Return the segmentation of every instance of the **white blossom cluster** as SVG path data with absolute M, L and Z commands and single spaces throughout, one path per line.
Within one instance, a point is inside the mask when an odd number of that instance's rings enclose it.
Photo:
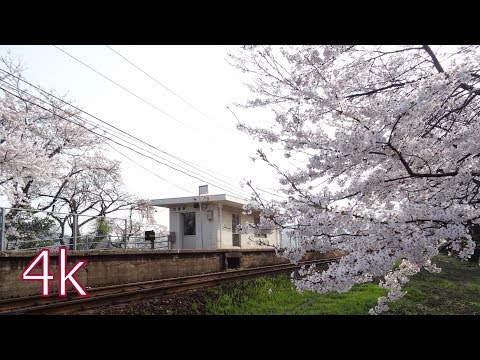
M 430 260 L 443 248 L 467 260 L 476 248 L 470 233 L 471 226 L 479 222 L 480 182 L 480 51 L 478 46 L 431 47 L 426 46 L 247 46 L 232 56 L 237 67 L 252 78 L 251 89 L 257 97 L 244 106 L 248 108 L 263 107 L 274 110 L 275 122 L 261 126 L 246 123 L 239 126 L 240 130 L 268 143 L 280 145 L 286 158 L 301 154 L 307 158 L 306 166 L 292 170 L 273 163 L 261 149 L 258 157 L 276 169 L 281 179 L 279 189 L 289 200 L 264 202 L 256 193 L 251 207 L 265 209 L 260 227 L 266 230 L 275 226 L 287 227 L 299 241 L 300 248 L 287 254 L 296 262 L 308 250 L 325 251 L 336 249 L 346 251 L 347 255 L 324 271 L 319 272 L 311 268 L 303 269 L 301 279 L 295 279 L 297 288 L 319 291 L 348 291 L 353 285 L 384 277 L 382 284 L 389 292 L 370 313 L 379 313 L 388 309 L 387 303 L 399 298 L 409 277 L 421 270 L 439 271 Z
M 21 67 L 15 65 L 11 59 L 2 59 L 2 68 L 7 68 L 12 75 L 0 73 L 0 86 L 5 90 L 0 90 L 0 192 L 6 195 L 10 203 L 15 206 L 23 206 L 28 204 L 31 199 L 42 192 L 41 187 L 65 176 L 72 164 L 89 163 L 91 167 L 98 167 L 99 163 L 109 161 L 98 153 L 93 153 L 99 147 L 99 139 L 90 132 L 83 124 L 78 111 L 71 107 L 65 105 L 59 98 L 40 91 L 36 95 L 24 88 L 20 80 L 22 71 Z
M 49 210 L 59 212 L 105 216 L 120 209 L 134 209 L 142 215 L 138 221 L 132 221 L 132 212 L 130 210 L 129 233 L 138 232 L 143 223 L 153 224 L 152 209 L 148 201 L 143 201 L 126 192 L 123 186 L 119 161 L 109 159 L 106 155 L 105 144 L 109 134 L 105 127 L 102 129 L 83 114 L 78 107 L 53 92 L 48 92 L 35 85 L 27 86 L 22 76 L 22 68 L 9 58 L 0 58 L 2 64 L 0 74 L 0 195 L 5 195 L 12 207 L 35 207 L 40 210 Z M 15 213 L 11 212 L 6 218 L 7 235 L 15 236 Z M 61 230 L 61 239 L 64 234 L 68 218 L 56 216 L 55 220 Z M 94 217 L 85 217 L 77 224 L 80 227 L 95 219 Z M 125 230 L 116 229 L 123 235 Z

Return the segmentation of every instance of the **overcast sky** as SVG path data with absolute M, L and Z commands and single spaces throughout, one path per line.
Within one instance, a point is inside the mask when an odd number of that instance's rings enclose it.
M 257 143 L 249 136 L 236 130 L 237 119 L 226 107 L 231 108 L 242 122 L 261 124 L 271 122 L 272 114 L 266 111 L 246 111 L 234 107 L 233 103 L 243 103 L 252 96 L 244 84 L 245 76 L 227 62 L 227 53 L 236 47 L 230 46 L 114 46 L 111 47 L 185 100 L 183 101 L 134 67 L 106 46 L 63 46 L 59 47 L 163 111 L 155 109 L 70 57 L 52 45 L 44 46 L 0 46 L 0 55 L 4 57 L 9 49 L 13 57 L 21 60 L 27 68 L 23 76 L 31 82 L 63 95 L 67 94 L 69 100 L 74 100 L 77 106 L 111 124 L 171 154 L 188 161 L 237 187 L 244 178 L 250 179 L 261 188 L 271 191 L 277 184 L 275 174 L 266 165 L 249 160 L 259 147 L 269 151 L 269 146 Z M 139 196 L 150 199 L 194 195 L 198 193 L 198 186 L 206 183 L 143 157 L 126 148 L 115 147 L 137 163 L 167 180 L 162 180 L 113 150 L 111 156 L 121 161 L 127 190 Z M 209 185 L 210 194 L 226 193 L 224 189 Z M 168 220 L 164 211 L 160 222 L 167 224 Z M 180 164 L 196 172 L 200 172 L 184 164 Z

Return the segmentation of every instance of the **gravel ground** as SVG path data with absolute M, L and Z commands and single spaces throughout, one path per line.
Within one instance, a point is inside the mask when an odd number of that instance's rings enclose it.
M 211 289 L 202 289 L 198 290 L 193 290 L 176 294 L 168 295 L 159 297 L 155 297 L 133 302 L 106 306 L 79 313 L 71 314 L 90 315 L 202 315 L 206 313 L 206 303 L 208 299 L 214 299 L 214 295 Z

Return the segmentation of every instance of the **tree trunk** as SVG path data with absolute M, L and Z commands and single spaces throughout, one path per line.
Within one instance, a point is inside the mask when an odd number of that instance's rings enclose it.
M 476 245 L 474 253 L 470 259 L 470 261 L 472 261 L 478 263 L 480 262 L 480 225 L 476 224 L 470 227 L 472 237 Z

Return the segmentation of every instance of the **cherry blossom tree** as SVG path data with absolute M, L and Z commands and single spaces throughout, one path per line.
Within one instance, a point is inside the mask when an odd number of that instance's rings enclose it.
M 35 95 L 26 90 L 22 85 L 21 78 L 23 67 L 9 57 L 1 59 L 2 67 L 7 69 L 8 73 L 0 73 L 0 80 L 0 116 L 0 185 L 9 202 L 15 207 L 27 207 L 31 200 L 37 196 L 34 190 L 58 177 L 58 170 L 64 168 L 65 156 L 79 156 L 86 151 L 98 145 L 100 140 L 96 137 L 85 127 L 79 126 L 79 111 L 72 108 L 48 92 L 40 92 Z
M 40 210 L 50 210 L 54 212 L 51 216 L 59 225 L 60 243 L 64 243 L 65 228 L 67 224 L 73 230 L 72 216 L 57 216 L 58 211 L 90 216 L 80 218 L 76 230 L 78 235 L 81 227 L 97 218 L 91 216 L 104 217 L 119 210 L 128 209 L 139 201 L 135 196 L 126 192 L 122 180 L 120 162 L 109 159 L 105 154 L 104 139 L 97 135 L 100 131 L 83 120 L 81 111 L 69 105 L 70 101 L 59 95 L 30 87 L 26 88 L 22 78 L 23 67 L 10 57 L 0 59 L 2 68 L 7 70 L 0 73 L 0 195 L 5 195 L 13 208 L 34 208 Z M 21 211 L 13 210 L 7 214 L 7 225 L 15 223 Z
M 308 250 L 327 251 L 337 249 L 347 254 L 323 272 L 310 267 L 302 269 L 301 278 L 295 279 L 297 289 L 347 292 L 354 284 L 368 282 L 377 277 L 384 277 L 380 284 L 389 291 L 369 313 L 378 313 L 388 310 L 388 303 L 403 296 L 402 287 L 412 275 L 423 269 L 434 272 L 439 271 L 431 259 L 443 249 L 465 260 L 472 255 L 475 246 L 471 234 L 472 225 L 479 223 L 480 157 L 480 51 L 478 46 L 425 46 L 246 46 L 231 55 L 232 62 L 251 79 L 249 86 L 256 96 L 243 107 L 270 109 L 273 114 L 271 123 L 265 122 L 266 126 L 251 125 L 246 118 L 239 129 L 268 144 L 279 145 L 285 158 L 296 157 L 305 161 L 304 167 L 293 169 L 274 159 L 262 148 L 256 157 L 273 168 L 279 178 L 279 192 L 285 195 L 285 200 L 265 201 L 255 192 L 252 201 L 244 210 L 262 207 L 263 213 L 258 230 L 268 231 L 275 226 L 281 226 L 298 240 L 299 248 L 286 251 L 295 262 Z

